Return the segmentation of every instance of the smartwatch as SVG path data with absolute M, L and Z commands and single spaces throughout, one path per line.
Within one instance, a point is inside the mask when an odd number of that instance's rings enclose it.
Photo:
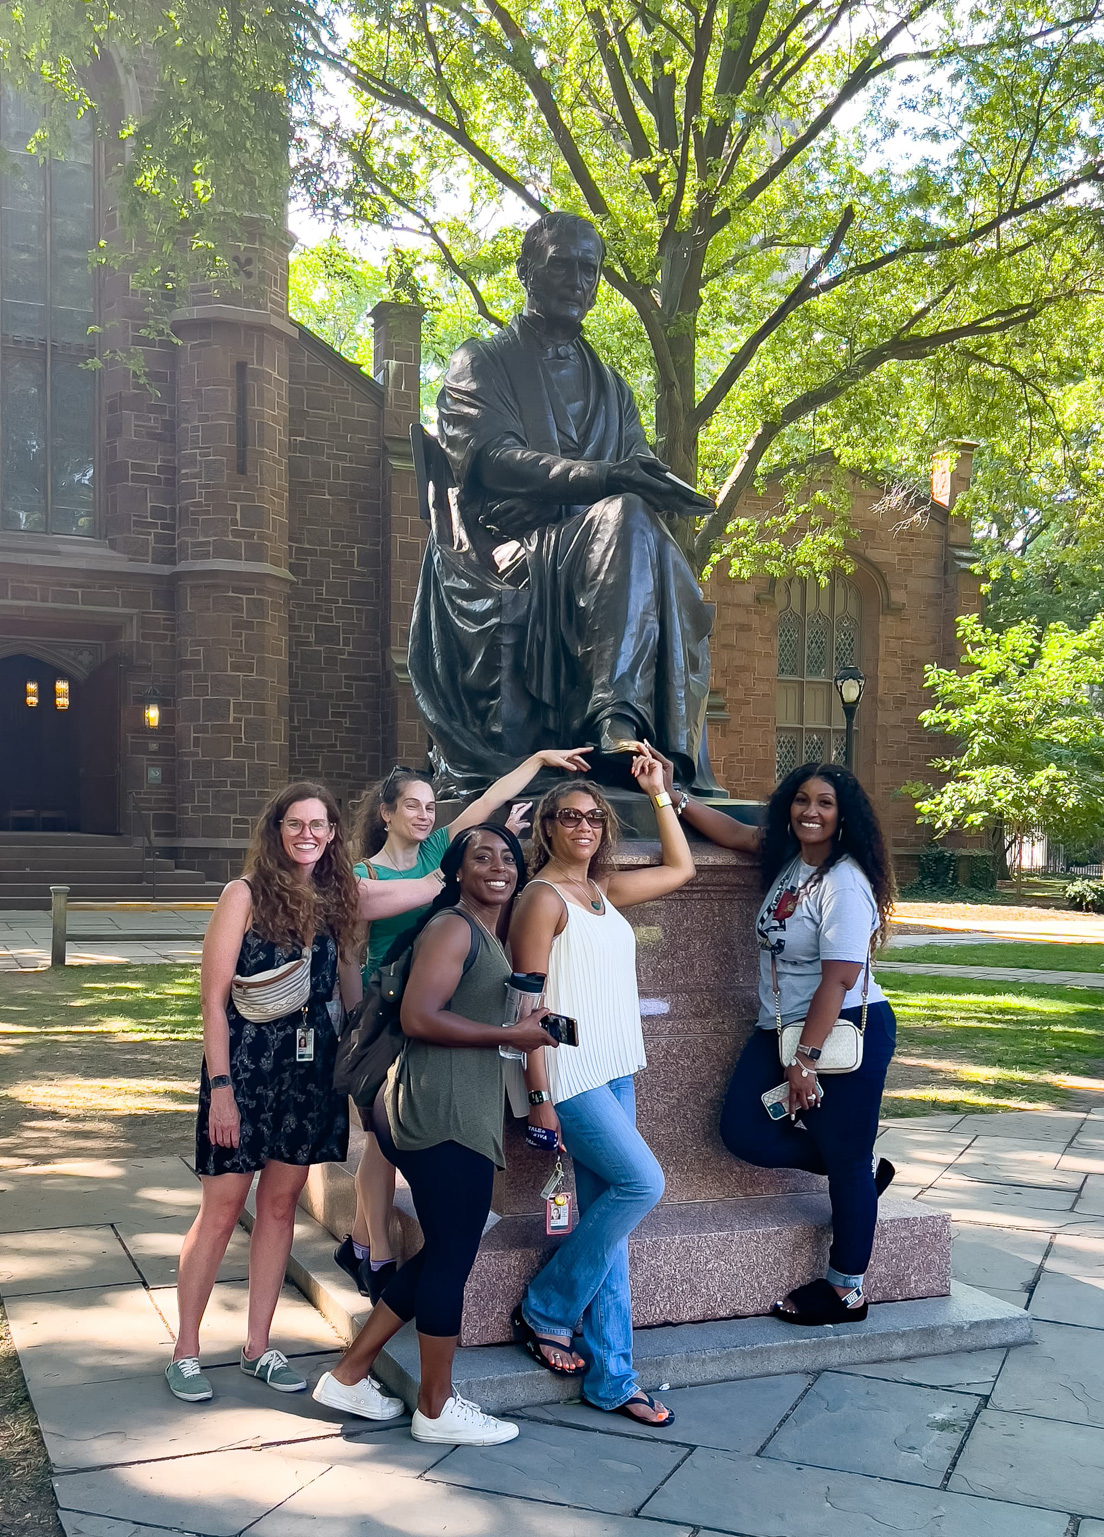
M 797 1053 L 804 1055 L 812 1062 L 818 1061 L 822 1055 L 822 1049 L 807 1045 L 803 1043 L 799 1043 L 795 1049 Z
M 230 1076 L 225 1074 L 214 1076 L 209 1079 L 209 1086 L 212 1090 L 219 1088 L 230 1088 L 232 1085 Z
M 656 810 L 663 809 L 672 805 L 672 798 L 669 792 L 663 790 L 652 797 Z
M 551 1100 L 551 1093 L 545 1090 L 528 1090 L 528 1101 L 531 1106 L 538 1106 Z

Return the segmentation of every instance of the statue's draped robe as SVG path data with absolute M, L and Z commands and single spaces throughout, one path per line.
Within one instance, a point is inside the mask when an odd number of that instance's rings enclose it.
M 602 718 L 617 713 L 677 761 L 684 777 L 692 777 L 701 749 L 708 692 L 710 616 L 690 567 L 661 518 L 636 496 L 604 494 L 608 464 L 649 451 L 632 393 L 617 373 L 602 362 L 585 340 L 551 346 L 521 317 L 493 338 L 468 342 L 454 354 L 438 401 L 440 438 L 455 480 L 453 549 L 431 538 L 422 569 L 411 630 L 410 671 L 417 701 L 458 790 L 477 789 L 541 746 L 570 746 L 592 739 Z

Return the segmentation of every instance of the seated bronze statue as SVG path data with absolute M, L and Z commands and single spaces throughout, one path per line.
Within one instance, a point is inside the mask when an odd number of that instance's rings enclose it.
M 595 776 L 616 785 L 628 771 L 624 743 L 645 738 L 673 758 L 681 784 L 716 791 L 704 749 L 711 617 L 691 568 L 664 521 L 664 515 L 698 516 L 713 504 L 672 475 L 649 449 L 632 393 L 623 379 L 597 356 L 580 329 L 595 300 L 605 247 L 594 225 L 574 215 L 552 212 L 527 230 L 516 269 L 526 293 L 524 312 L 490 340 L 469 340 L 453 355 L 438 399 L 440 450 L 427 439 L 432 526 L 412 619 L 409 666 L 417 701 L 431 732 L 444 782 L 461 794 L 481 789 L 533 750 L 556 743 L 592 744 Z

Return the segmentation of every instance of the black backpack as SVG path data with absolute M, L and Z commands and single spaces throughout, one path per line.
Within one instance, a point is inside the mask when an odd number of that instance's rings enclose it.
M 399 937 L 369 978 L 361 1002 L 345 1016 L 339 1038 L 334 1070 L 334 1089 L 348 1095 L 360 1109 L 370 1109 L 405 1041 L 400 1021 L 401 1001 L 411 965 L 413 944 L 405 934 Z M 452 908 L 469 923 L 471 938 L 462 974 L 466 974 L 477 957 L 481 941 L 480 932 L 473 920 L 459 909 Z

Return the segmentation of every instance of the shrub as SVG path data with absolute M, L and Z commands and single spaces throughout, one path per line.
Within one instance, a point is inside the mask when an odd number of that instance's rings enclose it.
M 994 855 L 988 853 L 974 853 L 968 856 L 967 864 L 968 884 L 970 889 L 978 891 L 993 891 L 997 885 Z
M 1066 886 L 1064 893 L 1065 900 L 1072 907 L 1086 912 L 1104 913 L 1104 880 L 1079 879 L 1071 882 Z
M 916 886 L 935 892 L 953 892 L 958 886 L 957 868 L 958 864 L 958 852 L 933 841 L 920 850 L 918 860 Z

